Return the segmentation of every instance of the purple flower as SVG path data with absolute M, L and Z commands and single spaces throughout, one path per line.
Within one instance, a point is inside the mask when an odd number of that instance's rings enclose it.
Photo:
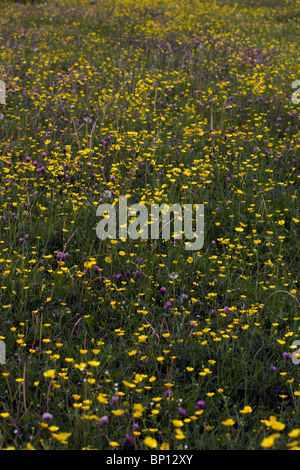
M 289 352 L 284 352 L 283 354 L 283 358 L 286 359 L 290 359 L 292 356 L 293 355 Z
M 160 289 L 160 292 L 163 296 L 166 292 L 166 287 L 164 286 L 163 285 Z
M 224 313 L 227 313 L 229 309 L 228 305 L 227 307 L 226 305 L 223 310 Z
M 118 395 L 114 395 L 114 397 L 113 395 L 110 401 L 111 404 L 116 404 L 118 402 L 119 398 L 119 397 Z
M 133 441 L 133 437 L 131 435 L 127 434 L 126 436 L 125 445 L 129 446 L 132 445 Z
M 276 367 L 275 366 L 271 366 L 269 370 L 271 372 L 269 373 L 274 373 L 276 371 Z
M 186 411 L 180 406 L 178 409 L 178 414 L 182 416 L 186 414 Z
M 44 420 L 51 420 L 53 417 L 50 413 L 46 412 L 45 412 L 42 417 Z
M 205 401 L 201 400 L 199 400 L 198 402 L 197 400 L 196 407 L 198 409 L 199 409 L 203 410 L 205 407 Z
M 58 252 L 56 256 L 57 256 L 57 259 L 61 259 L 63 260 L 67 259 L 69 255 L 68 253 Z
M 109 420 L 107 416 L 105 415 L 101 417 L 100 420 L 100 424 L 104 425 L 109 423 Z
M 166 309 L 170 309 L 172 307 L 172 303 L 169 301 L 168 301 L 164 304 L 164 308 Z

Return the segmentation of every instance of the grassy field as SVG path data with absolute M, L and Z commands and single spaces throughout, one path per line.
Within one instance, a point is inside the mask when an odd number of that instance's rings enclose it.
M 5 104 L 0 105 L 0 273 L 0 339 L 5 347 L 5 360 L 0 366 L 0 449 L 77 450 L 215 450 L 300 449 L 300 381 L 299 346 L 295 341 L 300 340 L 299 253 L 300 104 L 294 104 L 292 83 L 300 78 L 299 53 L 299 0 L 170 0 L 52 0 L 20 3 L 2 0 L 0 20 L 0 78 L 6 85 Z M 184 239 L 98 239 L 96 209 L 103 202 L 117 205 L 119 196 L 128 196 L 128 204 L 205 204 L 204 248 L 186 251 Z

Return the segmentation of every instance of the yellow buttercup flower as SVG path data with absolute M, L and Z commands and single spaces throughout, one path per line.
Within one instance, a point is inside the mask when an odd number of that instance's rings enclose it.
M 280 438 L 280 434 L 279 433 L 275 433 L 263 439 L 262 443 L 261 441 L 261 446 L 267 448 L 271 448 L 273 446 L 276 439 Z
M 235 422 L 233 419 L 228 419 L 224 421 L 222 421 L 222 424 L 225 426 L 232 426 L 236 423 Z
M 55 369 L 50 369 L 48 370 L 43 373 L 44 377 L 49 378 L 54 378 L 56 374 L 56 373 Z
M 179 420 L 172 420 L 172 424 L 177 428 L 183 427 L 184 425 L 183 421 Z
M 151 436 L 147 436 L 144 440 L 144 442 L 146 445 L 148 447 L 153 449 L 157 447 L 158 443 L 157 443 L 156 439 L 152 438 Z
M 252 408 L 249 406 L 245 406 L 244 409 L 240 410 L 240 413 L 245 414 L 250 413 L 252 412 Z
M 52 433 L 52 437 L 59 441 L 63 443 L 67 443 L 67 440 L 72 434 L 73 433 L 61 432 L 57 434 L 56 433 Z

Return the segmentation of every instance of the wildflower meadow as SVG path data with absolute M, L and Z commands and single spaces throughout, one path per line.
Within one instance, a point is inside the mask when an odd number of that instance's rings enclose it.
M 0 0 L 0 18 L 0 450 L 192 451 L 209 450 L 300 450 L 300 324 L 299 263 L 300 93 L 299 38 L 300 0 Z M 151 207 L 173 206 L 191 209 L 189 233 L 196 234 L 198 218 L 203 230 L 197 232 L 203 243 L 192 244 L 182 216 L 169 222 L 169 234 L 161 225 L 151 237 L 151 217 L 144 219 L 144 237 L 138 213 L 149 215 Z M 114 219 L 106 215 L 110 210 L 115 219 L 111 236 L 99 236 Z

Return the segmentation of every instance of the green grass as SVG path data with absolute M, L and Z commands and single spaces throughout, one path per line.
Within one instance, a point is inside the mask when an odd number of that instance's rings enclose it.
M 299 366 L 283 353 L 294 353 L 293 342 L 299 339 L 299 105 L 292 104 L 292 82 L 300 77 L 297 56 L 300 2 L 204 1 L 138 2 L 50 0 L 44 2 L 3 2 L 0 23 L 0 79 L 6 83 L 6 103 L 1 105 L 0 138 L 0 269 L 1 275 L 0 338 L 6 345 L 6 363 L 0 366 L 0 449 L 148 449 L 196 450 L 235 449 L 299 449 Z M 118 196 L 127 195 L 129 205 L 143 201 L 148 209 L 152 203 L 205 204 L 205 238 L 202 250 L 186 251 L 183 240 L 98 240 L 96 233 L 98 204 L 115 202 L 118 213 Z

